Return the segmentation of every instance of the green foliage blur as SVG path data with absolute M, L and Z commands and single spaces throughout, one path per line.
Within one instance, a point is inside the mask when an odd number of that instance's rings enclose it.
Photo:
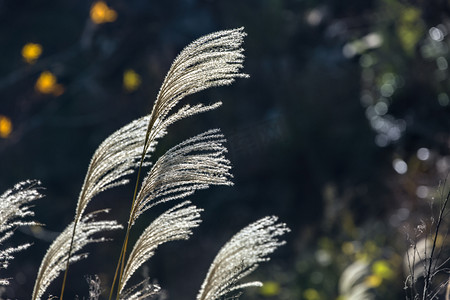
M 219 110 L 176 124 L 159 146 L 156 155 L 179 141 L 212 127 L 221 128 L 228 139 L 229 157 L 232 162 L 235 186 L 231 188 L 213 188 L 191 199 L 205 209 L 204 221 L 191 240 L 163 247 L 148 266 L 150 277 L 158 280 L 171 299 L 193 299 L 212 259 L 222 244 L 242 227 L 265 215 L 276 215 L 292 229 L 285 246 L 252 277 L 265 283 L 264 288 L 246 291 L 241 299 L 352 299 L 341 287 L 345 271 L 360 267 L 360 282 L 372 299 L 404 299 L 406 276 L 404 259 L 417 225 L 423 220 L 429 230 L 440 201 L 439 184 L 448 176 L 450 169 L 450 83 L 448 66 L 450 57 L 450 5 L 449 1 L 383 0 L 247 0 L 186 0 L 166 1 L 146 0 L 76 1 L 32 0 L 5 1 L 0 5 L 0 192 L 27 178 L 42 180 L 47 196 L 35 207 L 37 219 L 46 226 L 23 232 L 22 239 L 34 242 L 33 248 L 19 255 L 8 270 L 13 284 L 4 291 L 8 298 L 29 299 L 40 261 L 56 232 L 61 231 L 72 219 L 77 197 L 91 156 L 102 140 L 119 127 L 149 112 L 165 74 L 177 53 L 193 39 L 213 31 L 244 26 L 247 32 L 244 71 L 252 76 L 231 86 L 203 92 L 186 100 L 190 103 L 224 101 Z M 121 246 L 112 241 L 107 247 L 89 249 L 92 254 L 85 264 L 73 267 L 66 297 L 86 297 L 88 289 L 83 276 L 97 274 L 107 288 Z M 113 216 L 124 224 L 127 217 L 119 213 L 128 209 L 132 186 L 106 193 L 94 202 L 100 207 L 111 207 Z M 151 215 L 139 225 L 144 227 L 151 219 Z M 450 245 L 446 234 L 442 246 Z M 441 230 L 448 230 L 448 217 Z

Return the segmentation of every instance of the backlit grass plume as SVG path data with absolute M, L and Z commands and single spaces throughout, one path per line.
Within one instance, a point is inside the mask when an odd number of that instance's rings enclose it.
M 113 134 L 102 143 L 93 156 L 81 191 L 76 210 L 74 231 L 89 202 L 95 195 L 109 188 L 124 184 L 129 181 L 123 177 L 132 173 L 134 168 L 143 166 L 148 153 L 152 151 L 158 139 L 165 135 L 169 125 L 183 118 L 216 108 L 221 103 L 205 106 L 200 104 L 193 106 L 186 105 L 173 115 L 169 115 L 170 110 L 183 98 L 188 95 L 210 87 L 224 85 L 232 83 L 236 77 L 246 77 L 247 75 L 239 73 L 244 58 L 241 46 L 244 35 L 242 29 L 235 29 L 211 34 L 197 40 L 183 50 L 173 63 L 163 83 L 150 116 L 139 119 L 127 125 Z M 61 295 L 63 295 L 66 276 L 66 272 Z M 147 124 L 147 131 L 142 129 Z
M 95 221 L 99 212 L 86 213 L 87 207 L 94 197 L 104 190 L 129 183 L 129 176 L 136 171 L 137 176 L 124 240 L 109 293 L 110 300 L 115 292 L 116 300 L 145 299 L 155 296 L 161 291 L 159 285 L 150 283 L 149 278 L 126 290 L 126 285 L 137 269 L 150 259 L 161 244 L 171 241 L 188 239 L 192 234 L 192 229 L 200 225 L 200 210 L 188 201 L 176 205 L 156 218 L 140 235 L 127 257 L 127 250 L 130 231 L 138 217 L 149 209 L 161 203 L 182 199 L 193 194 L 196 190 L 205 189 L 212 185 L 231 185 L 231 164 L 226 158 L 225 138 L 218 129 L 210 130 L 190 138 L 170 149 L 151 164 L 150 157 L 160 138 L 166 135 L 170 125 L 184 118 L 220 107 L 221 102 L 210 104 L 184 105 L 174 112 L 172 111 L 184 97 L 211 87 L 231 84 L 235 79 L 249 77 L 241 71 L 244 58 L 242 45 L 245 34 L 241 28 L 209 34 L 196 40 L 181 51 L 172 64 L 162 84 L 150 114 L 125 125 L 104 140 L 92 156 L 78 199 L 74 220 L 59 236 L 48 249 L 39 269 L 32 296 L 33 300 L 41 299 L 52 281 L 65 271 L 59 300 L 63 299 L 69 264 L 87 257 L 82 248 L 89 244 L 106 241 L 101 233 L 122 228 L 114 221 Z M 278 239 L 289 230 L 284 223 L 278 223 L 276 217 L 266 217 L 246 227 L 233 237 L 221 250 L 213 262 L 198 295 L 197 300 L 216 300 L 232 292 L 250 286 L 261 286 L 260 282 L 240 283 L 242 279 L 256 269 L 259 263 L 268 260 L 268 255 L 285 242 Z M 101 296 L 100 277 L 89 277 L 89 299 L 96 300 Z M 147 175 L 141 180 L 142 168 L 150 166 Z
M 34 221 L 28 219 L 34 216 L 34 212 L 30 210 L 32 202 L 43 197 L 43 195 L 38 191 L 41 189 L 39 180 L 26 180 L 18 183 L 12 188 L 0 195 L 0 245 L 4 245 L 5 241 L 12 237 L 16 227 L 21 226 L 36 225 L 38 224 Z M 5 269 L 9 266 L 10 261 L 14 258 L 13 254 L 26 249 L 32 244 L 27 243 L 18 246 L 5 249 L 0 249 L 0 270 Z M 9 285 L 9 280 L 0 278 L 0 285 Z
M 220 103 L 207 106 L 199 105 L 182 107 L 176 114 L 170 114 L 171 110 L 186 96 L 213 87 L 231 84 L 237 78 L 248 77 L 248 75 L 240 72 L 244 59 L 242 44 L 245 34 L 242 28 L 216 32 L 197 39 L 181 51 L 172 64 L 162 84 L 151 112 L 144 143 L 132 202 L 128 224 L 121 253 L 119 257 L 116 272 L 110 292 L 111 299 L 117 277 L 120 287 L 128 244 L 129 232 L 137 216 L 144 210 L 148 208 L 147 204 L 148 194 L 153 192 L 148 190 L 140 199 L 145 202 L 137 201 L 137 195 L 141 169 L 144 163 L 148 150 L 152 148 L 157 140 L 167 133 L 167 127 L 182 118 L 218 107 Z M 117 291 L 117 300 L 120 295 Z M 212 180 L 209 184 L 215 184 Z M 173 185 L 168 187 L 173 188 Z
M 247 287 L 256 286 L 254 287 L 262 286 L 262 283 L 258 281 L 244 283 L 240 283 L 240 280 L 250 274 L 258 267 L 260 262 L 269 261 L 268 255 L 275 251 L 278 247 L 286 243 L 277 239 L 289 231 L 284 223 L 277 223 L 277 217 L 269 216 L 256 221 L 243 229 L 228 241 L 220 250 L 210 267 L 205 279 L 197 296 L 197 300 L 218 300 L 230 293 Z
M 39 269 L 32 296 L 32 300 L 40 299 L 50 284 L 60 273 L 64 271 L 66 267 L 66 263 L 69 253 L 70 242 L 72 238 L 74 223 L 73 221 L 55 240 L 51 245 L 48 250 L 42 261 Z M 107 210 L 102 210 L 87 214 L 79 220 L 78 225 L 76 229 L 72 252 L 74 253 L 70 258 L 71 263 L 78 261 L 87 257 L 88 253 L 81 253 L 81 250 L 87 245 L 93 243 L 105 242 L 107 239 L 103 237 L 93 237 L 98 234 L 107 231 L 116 230 L 123 227 L 115 221 L 96 221 L 95 219 L 100 212 L 107 212 Z
M 162 134 L 170 124 L 179 119 L 176 114 L 172 116 L 169 115 L 170 111 L 178 104 L 180 100 L 189 95 L 213 87 L 227 85 L 233 83 L 236 78 L 244 78 L 249 76 L 240 72 L 244 59 L 242 44 L 245 34 L 242 27 L 237 29 L 216 32 L 200 38 L 193 42 L 181 51 L 172 64 L 165 78 L 158 94 L 152 110 L 145 143 L 145 150 L 150 147 L 152 142 Z
M 191 202 L 187 201 L 175 206 L 161 215 L 148 226 L 141 235 L 135 244 L 133 249 L 130 254 L 124 270 L 123 278 L 119 286 L 119 293 L 121 293 L 131 276 L 139 267 L 153 256 L 157 247 L 162 244 L 170 241 L 179 240 L 187 240 L 192 234 L 192 228 L 197 227 L 201 221 L 199 217 L 202 210 L 192 205 L 188 206 Z
M 72 253 L 78 225 L 82 218 L 88 204 L 93 198 L 101 192 L 116 186 L 127 184 L 129 180 L 126 176 L 132 174 L 139 163 L 142 153 L 142 142 L 145 138 L 145 129 L 148 123 L 149 117 L 147 116 L 136 120 L 126 125 L 112 134 L 102 142 L 95 152 L 90 162 L 78 200 L 73 225 L 71 225 L 72 231 L 68 241 L 68 247 L 61 248 L 67 250 L 65 271 L 61 291 L 61 300 L 62 300 L 68 272 L 69 263 Z M 148 147 L 148 151 L 153 150 L 153 147 Z
M 370 293 L 371 287 L 367 284 L 366 280 L 370 273 L 370 264 L 361 260 L 357 260 L 351 264 L 343 271 L 339 280 L 339 288 L 340 298 L 351 300 L 374 300 L 374 295 Z
M 141 188 L 136 198 L 136 204 L 132 213 L 132 223 L 136 220 L 140 214 L 151 207 L 163 202 L 183 198 L 193 194 L 196 190 L 208 188 L 211 185 L 231 185 L 230 179 L 232 175 L 228 172 L 231 168 L 230 162 L 223 156 L 227 149 L 222 145 L 225 141 L 224 137 L 219 130 L 210 130 L 185 141 L 172 148 L 159 158 L 143 181 Z
M 166 299 L 162 297 L 158 298 L 156 296 L 161 294 L 161 288 L 158 284 L 150 283 L 148 278 L 122 292 L 120 296 L 120 300 L 135 300 L 162 299 Z
M 157 143 L 156 138 L 149 143 L 149 147 L 146 147 L 144 155 L 142 152 L 144 140 L 146 139 L 146 130 L 151 116 L 146 116 L 131 122 L 115 132 L 102 142 L 95 152 L 92 158 L 78 199 L 69 251 L 69 258 L 72 251 L 75 230 L 89 203 L 95 196 L 104 191 L 111 188 L 129 183 L 128 175 L 134 173 L 135 169 L 150 164 L 143 161 L 150 158 L 149 154 L 153 151 Z M 219 102 L 212 105 L 205 106 L 201 104 L 193 106 L 187 105 L 183 107 L 176 113 L 166 120 L 163 128 L 156 137 L 159 138 L 165 135 L 167 126 L 183 118 L 213 109 L 221 105 Z M 67 276 L 68 263 L 67 261 L 63 284 L 64 287 Z M 64 289 L 63 287 L 60 295 L 63 295 Z

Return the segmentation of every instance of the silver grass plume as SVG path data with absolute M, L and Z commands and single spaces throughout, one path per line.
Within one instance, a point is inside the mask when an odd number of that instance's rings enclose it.
M 139 161 L 142 155 L 143 144 L 146 136 L 146 128 L 150 120 L 150 116 L 146 116 L 131 122 L 115 132 L 102 142 L 95 152 L 91 160 L 78 200 L 75 219 L 78 220 L 83 214 L 88 204 L 92 198 L 101 192 L 113 187 L 123 185 L 130 181 L 124 177 L 133 173 L 135 168 L 139 166 Z M 201 104 L 193 106 L 187 105 L 183 107 L 169 118 L 165 124 L 164 129 L 157 138 L 159 138 L 166 134 L 166 127 L 180 119 L 217 108 L 221 103 L 219 102 L 214 104 L 205 106 Z M 158 141 L 153 140 L 147 150 L 145 159 L 149 159 L 149 153 L 153 152 Z
M 92 198 L 101 192 L 113 187 L 126 184 L 130 181 L 123 177 L 132 174 L 137 166 L 142 153 L 143 140 L 145 139 L 145 129 L 148 123 L 149 117 L 147 116 L 136 120 L 126 125 L 112 134 L 102 142 L 95 152 L 91 160 L 79 197 L 76 210 L 75 221 L 79 220 L 82 216 L 88 204 Z M 151 146 L 148 150 L 152 150 Z
M 350 265 L 343 271 L 339 280 L 339 291 L 340 295 L 345 299 L 352 300 L 373 300 L 374 296 L 369 292 L 371 288 L 364 280 L 370 275 L 370 265 L 363 261 L 359 260 L 354 262 Z
M 235 78 L 245 78 L 249 75 L 240 72 L 243 66 L 244 57 L 242 45 L 245 34 L 242 27 L 230 30 L 220 31 L 202 37 L 196 40 L 183 49 L 173 62 L 166 76 L 160 89 L 153 107 L 145 141 L 145 150 L 164 132 L 168 125 L 169 125 L 180 118 L 168 113 L 178 104 L 180 100 L 189 95 L 212 87 L 228 85 L 234 82 Z
M 121 293 L 120 298 L 120 300 L 140 300 L 155 299 L 155 296 L 160 295 L 161 295 L 162 291 L 160 286 L 158 284 L 154 283 L 150 283 L 148 278 L 144 280 Z
M 149 147 L 146 147 L 145 155 L 142 154 L 142 150 L 146 136 L 146 128 L 149 124 L 150 116 L 146 116 L 133 121 L 115 132 L 102 142 L 95 152 L 92 158 L 78 199 L 74 221 L 75 226 L 72 226 L 72 238 L 70 242 L 67 259 L 72 255 L 72 250 L 75 231 L 79 221 L 82 217 L 87 206 L 94 196 L 105 190 L 118 186 L 127 184 L 129 181 L 126 176 L 134 173 L 135 168 L 139 167 L 141 163 L 140 160 L 146 158 L 142 162 L 142 166 L 148 166 L 149 153 L 153 152 L 157 143 L 156 139 L 150 142 Z M 156 138 L 160 138 L 167 133 L 167 127 L 171 124 L 181 119 L 200 113 L 214 109 L 220 106 L 222 102 L 218 102 L 211 105 L 198 104 L 194 106 L 186 105 L 168 118 Z M 67 270 L 64 277 L 67 277 Z M 66 264 L 68 269 L 68 261 Z
M 186 105 L 173 114 L 168 113 L 186 96 L 211 87 L 231 84 L 237 77 L 248 77 L 248 75 L 240 73 L 244 57 L 241 46 L 245 35 L 242 28 L 217 32 L 203 37 L 190 44 L 177 56 L 164 80 L 159 92 L 148 121 L 144 140 L 141 135 L 144 131 L 140 131 L 138 140 L 144 141 L 141 145 L 143 149 L 131 165 L 138 167 L 140 175 L 141 167 L 145 165 L 148 160 L 148 153 L 153 151 L 158 139 L 166 134 L 168 126 L 179 120 L 192 115 L 214 109 L 221 105 L 220 102 L 207 106 L 200 104 L 193 106 Z M 125 167 L 121 172 L 116 171 L 110 164 L 105 164 L 105 172 L 99 171 L 96 178 L 102 181 L 112 182 L 111 186 L 127 183 L 118 179 L 120 174 L 126 175 L 132 172 L 132 168 Z M 118 263 L 125 257 L 127 241 L 131 225 L 135 222 L 134 213 L 138 212 L 134 196 L 122 253 Z M 80 218 L 87 204 L 93 196 L 84 196 L 85 190 L 90 190 L 83 187 L 77 207 L 77 211 L 74 228 L 76 228 L 76 220 Z M 91 190 L 93 195 L 105 189 L 102 184 L 94 184 Z M 122 140 L 127 141 L 130 137 L 128 131 L 124 129 Z M 90 170 L 85 180 L 85 185 L 91 184 Z M 109 146 L 107 145 L 103 148 L 107 150 L 105 156 L 109 158 Z M 125 156 L 118 154 L 118 158 L 131 157 L 127 153 Z M 122 270 L 119 275 L 119 282 L 122 275 Z M 63 293 L 64 287 L 64 282 L 61 297 Z M 115 144 L 114 139 L 110 140 Z M 128 166 L 129 162 L 123 165 Z
M 146 279 L 131 287 L 121 294 L 121 300 L 142 300 L 155 299 L 155 296 L 161 293 L 161 288 L 158 284 L 154 283 L 150 283 L 148 277 Z M 96 275 L 92 276 L 87 276 L 86 280 L 89 286 L 89 295 L 88 300 L 99 300 L 101 293 L 101 285 L 100 278 Z
M 167 242 L 177 240 L 187 240 L 192 234 L 192 229 L 198 226 L 200 222 L 200 213 L 202 210 L 193 205 L 188 200 L 175 206 L 159 216 L 145 229 L 135 244 L 128 258 L 124 271 L 122 280 L 119 287 L 120 294 L 133 273 L 143 264 L 153 256 L 157 247 Z
M 214 109 L 222 104 L 218 102 L 207 106 L 200 104 L 194 106 L 186 105 L 173 114 L 168 115 L 172 108 L 184 97 L 210 87 L 231 84 L 237 77 L 248 77 L 248 75 L 239 72 L 243 65 L 244 55 L 241 47 L 245 34 L 241 28 L 231 30 L 221 31 L 207 35 L 198 39 L 186 47 L 175 59 L 161 87 L 150 115 L 134 121 L 115 132 L 99 146 L 91 160 L 77 204 L 76 220 L 81 217 L 87 205 L 96 194 L 112 187 L 129 183 L 124 177 L 132 173 L 134 168 L 138 167 L 140 158 L 145 157 L 148 153 L 153 151 L 158 139 L 166 134 L 168 126 L 179 120 L 192 115 Z
M 31 217 L 34 217 L 34 212 L 30 210 L 30 203 L 44 196 L 38 191 L 41 189 L 39 180 L 27 180 L 18 183 L 11 189 L 4 192 L 0 197 L 0 245 L 2 244 L 13 235 L 15 228 L 19 226 L 37 225 L 39 224 L 34 221 L 27 220 Z M 13 254 L 26 249 L 32 244 L 27 243 L 15 247 L 11 247 L 4 250 L 0 250 L 0 269 L 6 269 L 9 265 L 10 261 L 14 258 Z M 6 279 L 0 279 L 0 285 L 8 285 L 9 281 Z
M 92 276 L 88 276 L 87 275 L 86 280 L 89 286 L 89 300 L 98 300 L 101 294 L 101 287 L 100 278 L 96 275 Z
M 286 243 L 277 238 L 283 235 L 289 230 L 284 223 L 277 223 L 278 218 L 274 216 L 268 216 L 257 221 L 249 225 L 243 229 L 228 241 L 220 250 L 210 267 L 206 277 L 197 296 L 197 300 L 214 300 L 219 299 L 229 293 L 251 286 L 263 286 L 259 281 L 243 283 L 239 283 L 240 280 L 254 271 L 258 266 L 260 262 L 269 261 L 268 255 L 275 251 L 280 246 Z
M 209 185 L 233 185 L 229 180 L 232 176 L 229 171 L 231 168 L 230 162 L 223 156 L 227 149 L 222 145 L 225 141 L 224 137 L 217 128 L 203 133 L 187 140 L 170 149 L 162 156 L 157 161 L 152 167 L 148 174 L 144 179 L 140 190 L 136 198 L 136 204 L 131 214 L 133 223 L 142 213 L 151 207 L 163 202 L 186 197 L 194 193 L 196 190 L 208 188 Z
M 65 270 L 74 225 L 74 221 L 66 227 L 66 228 L 53 242 L 47 251 L 41 263 L 38 273 L 33 292 L 32 299 L 40 299 L 50 284 L 61 272 Z M 101 210 L 95 212 L 89 213 L 79 220 L 76 230 L 75 235 L 72 252 L 73 254 L 70 258 L 70 263 L 78 261 L 87 257 L 88 253 L 79 253 L 88 244 L 108 241 L 103 237 L 92 237 L 101 232 L 115 230 L 123 228 L 114 221 L 95 221 L 95 217 L 102 212 L 108 212 L 108 210 Z

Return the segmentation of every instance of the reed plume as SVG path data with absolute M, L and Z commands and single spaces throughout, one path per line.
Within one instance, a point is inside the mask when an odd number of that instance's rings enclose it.
M 161 294 L 161 288 L 158 284 L 150 283 L 148 278 L 126 290 L 121 293 L 120 298 L 122 300 L 137 300 L 160 299 L 165 299 L 163 298 L 156 298 L 154 297 Z
M 50 284 L 59 274 L 65 270 L 69 252 L 70 243 L 75 222 L 71 222 L 66 228 L 53 242 L 47 251 L 41 263 L 35 283 L 32 298 L 33 300 L 40 299 Z M 107 210 L 101 210 L 87 214 L 79 220 L 78 225 L 76 229 L 72 252 L 73 254 L 70 258 L 70 264 L 88 257 L 88 253 L 81 253 L 81 250 L 88 244 L 103 242 L 108 240 L 103 237 L 93 237 L 101 232 L 115 230 L 122 228 L 116 221 L 96 221 L 95 219 L 99 213 L 108 212 Z
M 242 27 L 237 29 L 216 32 L 202 37 L 193 42 L 183 49 L 173 62 L 163 82 L 158 94 L 151 113 L 145 141 L 144 153 L 158 137 L 166 131 L 167 126 L 175 121 L 181 119 L 176 115 L 169 115 L 170 111 L 185 97 L 191 94 L 213 87 L 232 84 L 236 78 L 245 78 L 249 75 L 240 72 L 243 66 L 244 57 L 242 45 L 245 34 Z
M 41 264 L 33 292 L 33 300 L 40 299 L 52 281 L 65 270 L 60 300 L 63 296 L 69 263 L 84 259 L 88 254 L 81 251 L 87 244 L 105 241 L 105 237 L 92 237 L 102 232 L 122 228 L 114 221 L 95 221 L 98 212 L 86 214 L 86 208 L 95 196 L 106 190 L 129 182 L 128 176 L 137 171 L 137 176 L 126 233 L 110 292 L 110 300 L 115 289 L 118 299 L 145 299 L 159 293 L 161 288 L 156 284 L 150 284 L 148 279 L 126 291 L 125 286 L 135 271 L 153 256 L 156 249 L 162 244 L 170 241 L 188 239 L 192 233 L 192 229 L 200 224 L 200 210 L 187 201 L 173 207 L 154 220 L 141 234 L 125 262 L 130 229 L 141 214 L 160 203 L 181 199 L 191 195 L 197 190 L 207 188 L 211 185 L 231 185 L 231 164 L 225 157 L 224 136 L 217 129 L 206 131 L 183 142 L 170 149 L 153 164 L 144 179 L 140 182 L 140 175 L 143 167 L 151 165 L 150 156 L 160 139 L 167 134 L 168 127 L 181 119 L 219 107 L 221 102 L 210 104 L 184 105 L 174 113 L 171 112 L 184 97 L 211 87 L 231 84 L 237 78 L 244 78 L 249 76 L 240 72 L 244 58 L 242 45 L 245 34 L 242 28 L 211 33 L 200 38 L 189 45 L 176 57 L 161 86 L 151 113 L 126 125 L 109 136 L 96 150 L 90 162 L 78 200 L 74 220 L 50 246 Z M 240 289 L 251 286 L 261 286 L 260 282 L 239 283 L 243 278 L 255 270 L 260 262 L 269 260 L 268 255 L 285 242 L 278 239 L 289 230 L 284 223 L 277 223 L 277 217 L 266 217 L 246 227 L 233 237 L 221 250 L 213 262 L 197 297 L 198 300 L 214 300 Z M 98 299 L 100 295 L 99 278 L 90 279 L 90 300 Z
M 170 114 L 171 110 L 185 97 L 211 87 L 227 85 L 232 83 L 237 78 L 244 78 L 249 76 L 240 72 L 244 59 L 242 44 L 245 34 L 241 28 L 216 32 L 197 39 L 181 51 L 172 64 L 162 84 L 151 112 L 145 138 L 133 197 L 131 206 L 129 219 L 121 253 L 118 260 L 116 271 L 110 293 L 111 299 L 116 279 L 121 283 L 130 230 L 137 216 L 149 206 L 138 206 L 143 203 L 137 201 L 137 195 L 141 169 L 148 151 L 158 139 L 167 133 L 167 127 L 173 123 L 187 116 L 218 107 L 220 103 L 207 106 L 199 105 L 191 107 L 186 105 L 174 114 Z M 117 300 L 120 293 L 117 292 Z
M 374 295 L 370 292 L 371 288 L 366 281 L 371 272 L 370 268 L 370 264 L 361 260 L 357 260 L 348 266 L 346 268 L 342 273 L 339 280 L 339 291 L 340 295 L 343 299 L 354 300 L 374 300 Z
M 230 239 L 220 250 L 210 267 L 205 279 L 197 296 L 197 300 L 218 300 L 230 293 L 252 286 L 262 286 L 262 283 L 258 281 L 243 283 L 239 283 L 240 280 L 250 274 L 258 267 L 260 262 L 269 261 L 268 255 L 274 252 L 277 248 L 286 243 L 277 239 L 289 231 L 285 223 L 277 223 L 277 217 L 273 216 L 268 216 L 257 221 L 247 226 Z
M 27 180 L 18 183 L 11 189 L 4 192 L 0 197 L 0 245 L 13 236 L 15 228 L 21 226 L 39 225 L 38 223 L 29 219 L 30 217 L 34 217 L 34 213 L 31 209 L 30 203 L 44 196 L 39 192 L 42 188 L 39 181 L 35 180 Z M 9 266 L 10 262 L 15 257 L 12 255 L 26 249 L 32 245 L 29 242 L 21 245 L 4 249 L 0 249 L 0 270 L 5 269 Z M 0 278 L 0 285 L 9 285 L 9 280 L 5 278 Z
M 198 226 L 201 221 L 199 217 L 202 210 L 190 204 L 189 200 L 175 206 L 159 216 L 148 226 L 140 236 L 130 254 L 123 273 L 123 278 L 119 287 L 119 293 L 122 293 L 127 282 L 135 271 L 143 264 L 153 256 L 157 247 L 166 242 L 177 240 L 187 240 L 192 234 L 192 229 Z
M 131 219 L 133 223 L 146 210 L 160 203 L 183 198 L 192 195 L 196 190 L 208 188 L 211 185 L 233 185 L 229 179 L 233 176 L 228 172 L 231 168 L 230 162 L 223 156 L 227 149 L 222 145 L 225 141 L 224 136 L 217 129 L 208 131 L 193 137 L 181 143 L 167 151 L 164 155 L 160 157 L 143 180 L 141 188 L 136 198 L 135 208 L 131 213 Z

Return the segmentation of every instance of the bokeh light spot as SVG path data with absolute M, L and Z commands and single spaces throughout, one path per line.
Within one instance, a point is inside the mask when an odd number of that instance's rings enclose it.
M 332 259 L 330 253 L 327 251 L 323 249 L 318 249 L 315 254 L 316 260 L 319 264 L 323 266 L 327 266 L 331 264 L 332 263 Z
M 445 93 L 440 93 L 438 96 L 438 101 L 441 106 L 448 106 L 450 102 L 449 96 Z
M 62 94 L 64 90 L 63 86 L 57 83 L 57 79 L 55 75 L 49 71 L 45 71 L 43 72 L 42 72 L 37 80 L 35 85 L 35 89 L 39 92 L 43 94 L 53 94 L 54 96 L 58 96 Z
M 400 174 L 405 174 L 407 172 L 408 168 L 406 162 L 401 159 L 397 159 L 399 158 L 395 159 L 394 159 L 393 163 L 393 167 L 396 172 Z
M 379 102 L 375 104 L 374 109 L 377 115 L 385 115 L 387 113 L 388 109 L 388 105 L 384 102 Z
M 382 282 L 382 278 L 380 276 L 376 275 L 371 275 L 366 278 L 365 282 L 368 287 L 375 288 L 380 286 Z
M 388 83 L 386 83 L 382 85 L 380 89 L 380 92 L 383 97 L 388 97 L 392 96 L 394 92 L 394 88 L 392 84 Z
M 360 62 L 361 67 L 366 68 L 371 67 L 375 62 L 375 60 L 373 56 L 369 54 L 365 54 L 363 55 L 362 55 L 359 62 Z
M 417 155 L 418 159 L 423 161 L 428 160 L 430 156 L 430 152 L 429 149 L 423 147 L 417 150 Z
M 439 28 L 433 27 L 429 29 L 429 34 L 432 39 L 436 41 L 442 41 L 444 39 L 444 35 L 442 31 Z
M 374 262 L 372 266 L 372 270 L 374 275 L 378 276 L 383 279 L 389 279 L 393 277 L 394 276 L 394 272 L 391 267 L 387 260 L 379 260 L 375 262 Z
M 324 18 L 325 14 L 323 10 L 319 8 L 314 8 L 306 14 L 306 19 L 307 23 L 311 26 L 317 26 L 321 23 Z
M 383 134 L 377 134 L 375 138 L 375 142 L 377 146 L 381 147 L 385 147 L 389 144 L 389 140 L 387 136 Z
M 436 62 L 438 69 L 442 71 L 447 69 L 448 67 L 448 63 L 446 59 L 447 58 L 445 58 L 441 56 L 436 59 Z
M 35 63 L 42 53 L 42 47 L 40 44 L 32 43 L 26 43 L 22 49 L 21 53 L 23 58 L 25 62 L 32 64 Z
M 260 294 L 264 295 L 262 296 L 270 297 L 278 295 L 280 292 L 280 287 L 279 283 L 272 281 L 266 281 L 260 289 Z
M 106 3 L 103 1 L 96 1 L 92 6 L 90 12 L 90 17 L 93 22 L 97 24 L 100 24 L 110 22 L 114 22 L 117 18 L 117 12 L 114 10 L 108 7 Z
M 309 288 L 304 291 L 303 295 L 306 300 L 320 300 L 321 298 L 319 292 L 317 290 L 310 288 Z
M 131 69 L 129 69 L 125 71 L 123 77 L 123 86 L 126 91 L 131 92 L 132 92 L 138 89 L 141 84 L 141 79 L 140 75 L 133 70 Z
M 1 138 L 5 138 L 9 137 L 11 133 L 13 128 L 11 120 L 7 117 L 2 115 L 0 115 L 0 136 Z
M 424 199 L 428 197 L 429 193 L 429 188 L 425 186 L 421 185 L 422 186 L 418 186 L 416 190 L 416 194 L 419 198 Z
M 351 255 L 351 254 L 355 253 L 355 247 L 353 243 L 351 242 L 344 242 L 341 247 L 342 248 L 342 252 L 347 255 Z

